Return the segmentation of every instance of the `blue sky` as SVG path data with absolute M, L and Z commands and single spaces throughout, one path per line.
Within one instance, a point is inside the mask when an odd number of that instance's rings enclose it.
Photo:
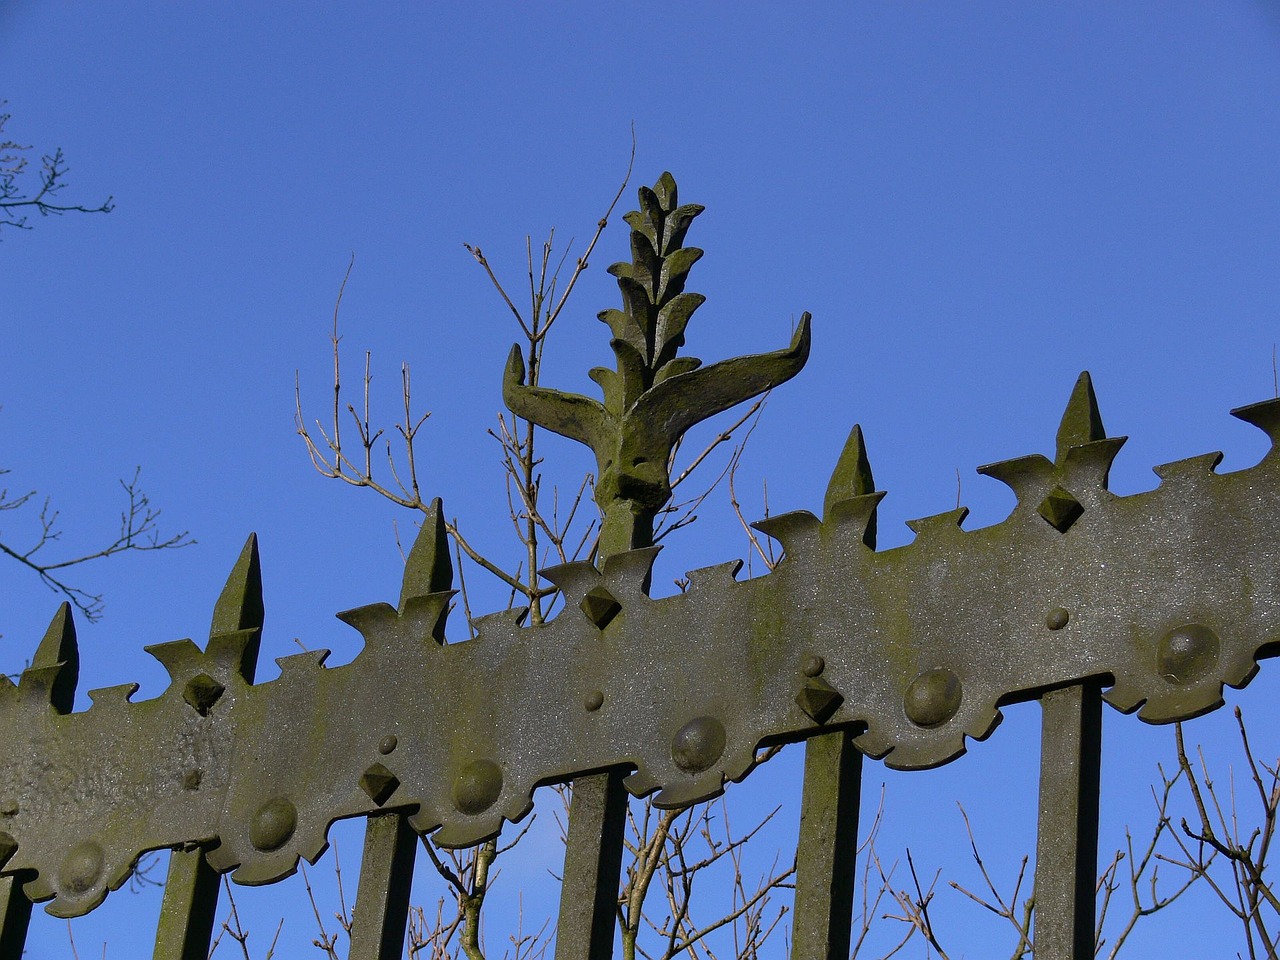
M 738 476 L 748 511 L 762 516 L 761 480 L 773 511 L 819 508 L 828 473 L 852 423 L 862 423 L 880 489 L 882 546 L 907 541 L 905 521 L 954 506 L 958 468 L 971 527 L 999 521 L 1013 499 L 974 466 L 1052 447 L 1058 417 L 1079 371 L 1091 370 L 1110 434 L 1131 436 L 1112 477 L 1120 493 L 1153 487 L 1152 465 L 1222 448 L 1227 470 L 1254 463 L 1265 441 L 1226 411 L 1273 395 L 1280 243 L 1280 11 L 1262 2 L 1180 3 L 624 4 L 83 4 L 0 0 L 0 81 L 13 139 L 68 153 L 72 199 L 117 201 L 111 215 L 41 220 L 0 240 L 0 445 L 11 491 L 37 489 L 61 509 L 68 551 L 110 537 L 120 507 L 117 480 L 137 467 L 168 529 L 190 529 L 198 546 L 86 568 L 79 582 L 108 600 L 102 623 L 82 626 L 82 689 L 140 680 L 144 697 L 164 684 L 141 644 L 203 634 L 223 579 L 249 530 L 261 537 L 268 615 L 262 663 L 295 650 L 294 637 L 348 660 L 356 637 L 332 612 L 396 595 L 400 562 L 393 525 L 412 518 L 371 495 L 317 477 L 293 428 L 295 370 L 307 409 L 321 411 L 328 383 L 328 322 L 348 258 L 357 258 L 344 301 L 343 344 L 353 374 L 366 348 L 373 352 L 375 404 L 394 417 L 400 361 L 411 363 L 419 402 L 433 412 L 425 437 L 424 483 L 488 550 L 513 552 L 491 426 L 500 407 L 499 378 L 515 329 L 463 242 L 477 244 L 518 287 L 526 236 L 586 239 L 618 186 L 636 133 L 634 188 L 671 169 L 686 200 L 707 205 L 689 240 L 707 251 L 689 287 L 709 296 L 690 329 L 688 352 L 708 360 L 783 346 L 801 311 L 814 314 L 814 353 L 806 371 L 772 398 Z M 953 798 L 999 810 L 986 822 L 1008 864 L 1026 844 L 1035 798 L 1023 795 L 1035 772 L 1035 717 L 1024 707 L 967 760 L 940 773 L 888 778 L 872 765 L 867 790 L 890 781 L 890 843 L 955 848 Z M 586 369 L 608 359 L 606 330 L 593 317 L 618 299 L 604 266 L 627 255 L 625 227 L 615 215 L 559 328 L 545 382 L 587 393 Z M 1171 756 L 1168 733 L 1109 714 L 1108 739 L 1140 761 L 1109 764 L 1104 847 L 1147 814 L 1143 798 L 1156 761 Z M 58 598 L 13 566 L 3 570 L 0 651 L 19 667 L 54 612 Z M 699 525 L 667 548 L 668 575 L 745 554 L 746 542 L 720 494 Z M 118 895 L 77 935 L 82 951 L 134 956 L 149 934 L 119 912 L 155 910 L 155 897 Z M 1205 913 L 1196 925 L 1160 920 L 1128 956 L 1200 956 L 1229 929 L 1225 915 Z M 567 487 L 591 465 L 588 454 L 559 445 L 547 470 Z M 1274 686 L 1266 670 L 1239 702 L 1272 723 Z M 33 956 L 67 956 L 58 925 L 44 924 Z M 920 836 L 910 822 L 947 824 L 947 837 Z M 28 535 L 21 517 L 4 517 L 6 539 Z

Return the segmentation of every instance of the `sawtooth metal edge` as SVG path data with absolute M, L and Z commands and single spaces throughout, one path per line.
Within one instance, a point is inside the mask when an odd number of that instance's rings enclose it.
M 59 917 L 85 914 L 126 881 L 142 851 L 193 844 L 207 845 L 210 864 L 242 883 L 268 883 L 321 856 L 332 821 L 391 809 L 413 811 L 412 826 L 444 845 L 473 845 L 529 812 L 534 787 L 620 764 L 635 768 L 627 787 L 668 807 L 712 797 L 751 771 L 759 746 L 851 726 L 863 751 L 901 769 L 921 769 L 944 764 L 993 731 L 1003 705 L 1085 677 L 1109 677 L 1111 705 L 1155 723 L 1187 718 L 1220 706 L 1223 684 L 1245 685 L 1280 633 L 1280 400 L 1234 411 L 1272 437 L 1273 447 L 1255 467 L 1219 476 L 1217 452 L 1158 467 L 1158 488 L 1122 498 L 1104 489 L 1120 438 L 1068 446 L 1055 461 L 1034 455 L 981 468 L 1011 486 L 1019 499 L 1010 517 L 992 527 L 962 531 L 963 508 L 912 522 L 914 542 L 878 553 L 863 543 L 881 493 L 833 503 L 825 523 L 806 511 L 773 517 L 758 526 L 785 546 L 785 559 L 768 575 L 738 583 L 738 561 L 691 572 L 687 593 L 651 600 L 643 588 L 657 548 L 619 553 L 600 570 L 581 562 L 547 571 L 565 597 L 564 612 L 538 628 L 522 628 L 518 611 L 482 617 L 473 640 L 443 643 L 448 590 L 339 614 L 363 634 L 366 647 L 350 664 L 326 670 L 324 649 L 281 658 L 279 679 L 252 684 L 262 612 L 256 541 L 251 537 L 223 593 L 206 650 L 185 639 L 146 648 L 168 669 L 172 682 L 160 697 L 131 704 L 136 684 L 90 691 L 91 709 L 71 713 L 78 660 L 70 611 L 60 610 L 19 684 L 0 687 L 0 721 L 9 733 L 0 761 L 0 851 L 5 873 L 26 878 L 25 891 Z M 433 548 L 442 535 L 438 509 L 421 532 L 415 552 Z M 865 456 L 858 431 L 843 459 Z M 1085 376 L 1071 403 L 1092 392 Z

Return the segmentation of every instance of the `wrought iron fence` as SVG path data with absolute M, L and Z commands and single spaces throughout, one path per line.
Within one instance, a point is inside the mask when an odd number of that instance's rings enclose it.
M 597 458 L 596 497 L 604 520 L 596 559 L 545 570 L 565 601 L 557 617 L 530 628 L 512 611 L 478 618 L 473 640 L 444 643 L 453 576 L 438 502 L 409 554 L 398 604 L 378 603 L 338 614 L 365 638 L 353 662 L 328 670 L 323 649 L 281 658 L 279 679 L 254 684 L 264 610 L 256 540 L 250 537 L 215 607 L 207 644 L 183 640 L 146 647 L 171 677 L 162 696 L 134 703 L 135 684 L 89 691 L 90 710 L 73 711 L 79 663 L 70 608 L 60 609 L 18 684 L 0 683 L 0 958 L 20 957 L 33 900 L 59 918 L 86 914 L 127 881 L 145 851 L 173 850 L 154 956 L 190 960 L 207 956 L 222 873 L 243 884 L 272 884 L 322 856 L 334 820 L 363 816 L 368 821 L 351 937 L 352 958 L 400 957 L 418 836 L 447 847 L 474 845 L 528 814 L 538 785 L 573 783 L 556 950 L 558 960 L 601 960 L 611 955 L 627 795 L 654 795 L 658 807 L 679 808 L 714 796 L 754 771 L 762 745 L 804 741 L 806 753 L 792 932 L 796 960 L 848 957 L 863 755 L 909 770 L 941 766 L 993 731 L 1006 704 L 1037 699 L 1043 707 L 1034 955 L 1042 960 L 1093 956 L 1101 702 L 1159 724 L 1198 715 L 1221 705 L 1223 685 L 1243 686 L 1280 639 L 1280 455 L 1274 447 L 1255 467 L 1218 475 L 1216 453 L 1161 466 L 1157 489 L 1123 498 L 1107 491 L 1108 470 L 1124 439 L 1106 437 L 1088 374 L 1079 378 L 1058 430 L 1055 457 L 1032 455 L 981 467 L 1018 496 L 1010 517 L 992 527 L 962 531 L 963 508 L 910 522 L 916 539 L 902 548 L 875 550 L 878 500 L 860 430 L 855 427 L 833 473 L 820 517 L 802 510 L 758 523 L 785 551 L 769 574 L 739 582 L 737 561 L 691 572 L 685 593 L 649 598 L 654 518 L 671 497 L 670 451 L 691 425 L 791 378 L 808 359 L 808 314 L 785 350 L 706 365 L 678 354 L 687 322 L 704 298 L 683 288 L 700 251 L 682 243 L 701 206 L 678 204 L 675 182 L 665 173 L 630 215 L 632 262 L 614 265 L 624 309 L 604 312 L 618 366 L 593 371 L 604 401 L 527 385 L 518 349 L 508 359 L 503 394 L 513 414 L 590 445 Z M 1280 439 L 1280 400 L 1240 408 L 1235 415 Z

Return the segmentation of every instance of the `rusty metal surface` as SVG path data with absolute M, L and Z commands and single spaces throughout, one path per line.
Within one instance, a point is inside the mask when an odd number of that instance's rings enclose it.
M 912 522 L 914 543 L 881 552 L 870 547 L 879 494 L 855 489 L 866 461 L 861 442 L 838 463 L 821 520 L 805 511 L 772 518 L 758 526 L 785 546 L 785 558 L 772 574 L 739 583 L 737 560 L 690 573 L 688 592 L 659 600 L 647 596 L 655 547 L 635 548 L 670 490 L 656 470 L 688 424 L 795 375 L 809 352 L 807 316 L 787 350 L 710 365 L 673 355 L 699 297 L 683 293 L 683 275 L 698 257 L 680 244 L 696 209 L 677 205 L 674 182 L 659 182 L 632 216 L 634 262 L 616 269 L 627 310 L 607 312 L 619 370 L 600 372 L 605 403 L 522 384 L 518 356 L 509 364 L 504 392 L 513 410 L 589 443 L 600 458 L 605 522 L 601 568 L 578 562 L 544 572 L 563 592 L 563 610 L 546 624 L 523 628 L 519 611 L 483 617 L 474 640 L 443 642 L 451 599 L 438 509 L 411 552 L 400 601 L 340 613 L 366 642 L 352 663 L 327 670 L 324 649 L 281 658 L 279 679 L 253 683 L 262 620 L 255 542 L 249 541 L 218 604 L 207 645 L 181 640 L 148 647 L 172 678 L 162 695 L 134 704 L 135 684 L 90 691 L 91 709 L 71 713 L 78 666 L 70 611 L 61 610 L 18 685 L 0 680 L 0 870 L 58 917 L 85 913 L 126 880 L 142 851 L 201 846 L 211 867 L 249 885 L 273 882 L 324 853 L 329 825 L 339 818 L 396 812 L 443 845 L 472 845 L 528 813 L 536 786 L 627 767 L 626 788 L 672 807 L 713 796 L 752 770 L 760 744 L 848 731 L 859 749 L 895 767 L 918 770 L 950 761 L 997 726 L 1001 705 L 1092 678 L 1106 684 L 1110 704 L 1155 723 L 1190 717 L 1218 706 L 1223 684 L 1243 685 L 1280 636 L 1280 400 L 1235 411 L 1273 437 L 1273 448 L 1255 467 L 1219 476 L 1215 453 L 1156 468 L 1162 483 L 1150 492 L 1120 498 L 1106 490 L 1106 474 L 1123 440 L 1102 438 L 1093 403 L 1070 403 L 1054 459 L 1034 455 L 981 468 L 1016 491 L 1018 505 L 999 525 L 964 532 L 963 508 Z

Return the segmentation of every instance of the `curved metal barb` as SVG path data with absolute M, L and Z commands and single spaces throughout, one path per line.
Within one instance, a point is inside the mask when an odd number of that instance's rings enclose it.
M 802 511 L 760 523 L 787 551 L 774 573 L 738 583 L 736 562 L 691 572 L 688 593 L 652 600 L 644 588 L 656 548 L 618 553 L 600 571 L 582 562 L 547 571 L 565 593 L 565 612 L 541 626 L 526 629 L 512 612 L 483 617 L 473 641 L 442 643 L 450 595 L 441 578 L 420 575 L 441 538 L 438 511 L 423 529 L 400 605 L 375 604 L 339 615 L 363 634 L 366 646 L 350 664 L 326 670 L 324 650 L 281 658 L 279 679 L 252 683 L 262 612 L 256 544 L 251 538 L 219 602 L 207 647 L 185 640 L 149 647 L 172 679 L 161 697 L 132 704 L 136 684 L 92 691 L 89 711 L 70 713 L 77 657 L 69 612 L 61 610 L 20 683 L 0 688 L 0 720 L 9 732 L 0 761 L 0 872 L 24 878 L 26 892 L 60 917 L 85 913 L 126 880 L 142 851 L 188 844 L 206 845 L 209 863 L 244 883 L 271 883 L 321 855 L 333 820 L 394 809 L 410 812 L 414 828 L 449 846 L 475 843 L 529 812 L 534 787 L 607 767 L 630 766 L 629 789 L 671 807 L 711 796 L 751 771 L 759 745 L 853 728 L 863 751 L 907 770 L 946 763 L 997 726 L 1000 705 L 1091 676 L 1108 678 L 1110 703 L 1154 723 L 1189 717 L 1219 706 L 1223 684 L 1244 685 L 1280 633 L 1280 400 L 1235 411 L 1273 437 L 1273 449 L 1252 468 L 1219 476 L 1215 453 L 1158 467 L 1158 488 L 1121 498 L 1105 490 L 1106 474 L 1122 441 L 1077 433 L 1053 461 L 1035 455 L 982 468 L 1012 486 L 1019 499 L 1010 517 L 992 527 L 962 531 L 963 509 L 912 522 L 914 543 L 877 553 L 865 544 L 881 493 L 840 500 L 840 475 L 866 456 L 858 434 L 843 454 L 825 523 Z M 1063 425 L 1090 413 L 1091 391 L 1078 389 Z

